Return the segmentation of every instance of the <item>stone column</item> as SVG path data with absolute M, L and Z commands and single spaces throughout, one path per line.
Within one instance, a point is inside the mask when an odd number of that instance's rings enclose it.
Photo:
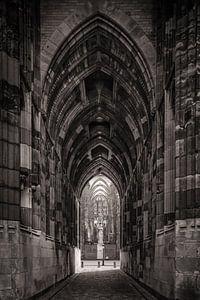
M 37 109 L 33 105 L 32 108 L 32 119 L 33 117 L 32 124 L 33 128 L 32 129 L 32 174 L 31 178 L 32 182 L 32 222 L 33 220 L 32 226 L 34 229 L 39 230 L 41 229 L 41 190 L 40 163 L 40 124 L 41 116 Z
M 200 86 L 199 73 L 198 76 L 198 80 L 196 80 L 196 100 L 194 109 L 195 119 L 195 155 L 196 159 L 195 163 L 196 171 L 195 189 L 196 199 L 195 207 L 198 208 L 198 212 L 196 212 L 196 216 L 200 219 L 200 209 L 199 211 L 200 203 L 199 201 L 200 197 Z M 196 53 L 197 61 L 197 65 L 198 71 L 200 68 L 200 22 L 198 22 L 197 25 L 196 29 L 198 33 L 197 36 L 197 46 Z M 197 9 L 198 13 L 197 14 L 198 20 L 200 20 L 200 5 L 198 5 Z
M 163 155 L 164 149 L 164 105 L 162 102 L 156 116 L 157 124 L 157 135 L 156 142 L 157 146 L 156 153 L 156 162 L 153 161 L 153 166 L 154 170 L 156 167 L 156 191 L 155 189 L 156 194 L 157 195 L 152 198 L 156 197 L 156 202 L 154 199 L 153 204 L 153 209 L 156 215 L 156 221 L 154 227 L 155 228 L 159 230 L 163 228 L 164 222 L 164 169 L 164 159 Z
M 196 98 L 195 94 L 198 96 L 196 92 L 198 82 L 197 59 L 198 43 L 196 43 L 197 39 L 197 31 L 195 22 L 197 22 L 194 10 L 192 10 L 188 16 L 180 19 L 178 23 L 176 53 L 176 72 L 175 76 L 176 84 L 176 161 L 176 215 L 177 219 L 182 219 L 194 217 L 195 199 L 195 184 L 196 162 L 196 155 L 195 151 L 196 145 L 195 137 L 196 123 L 195 116 Z
M 199 70 L 200 40 L 200 4 L 196 0 L 196 6 L 186 15 L 178 20 L 177 27 L 176 62 L 176 157 L 176 231 L 175 235 L 176 243 L 175 261 L 176 271 L 175 298 L 185 300 L 189 298 L 199 299 L 199 288 L 198 284 L 200 277 L 198 267 L 199 262 L 200 236 L 200 212 L 199 193 L 200 187 L 199 174 L 200 170 L 199 166 L 200 136 L 200 124 L 199 119 L 200 113 L 199 99 L 200 95 Z
M 174 113 L 172 105 L 172 93 L 173 85 L 169 90 L 165 91 L 165 116 L 164 147 L 164 207 L 165 223 L 166 225 L 170 222 L 174 220 L 175 200 L 175 193 L 174 189 L 175 179 L 175 128 Z
M 21 122 L 20 127 L 20 165 L 21 190 L 21 206 L 20 204 L 21 210 L 21 224 L 25 226 L 32 226 L 32 191 L 30 179 L 30 176 L 32 168 L 32 138 L 31 134 L 32 128 L 32 117 L 31 108 L 32 104 L 31 99 L 31 92 L 24 92 L 23 95 L 24 101 L 24 105 L 22 109 L 20 118 Z
M 20 84 L 19 77 L 19 30 L 18 7 L 17 1 L 3 1 L 1 4 L 0 29 L 0 38 L 1 42 L 0 49 L 0 124 L 0 187 L 1 185 L 0 194 L 0 219 L 9 220 L 20 220 L 20 154 L 19 119 L 20 105 L 19 88 Z

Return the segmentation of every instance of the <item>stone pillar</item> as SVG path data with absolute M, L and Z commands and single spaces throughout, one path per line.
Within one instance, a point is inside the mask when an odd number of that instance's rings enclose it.
M 77 225 L 77 247 L 80 248 L 80 203 L 78 198 L 76 198 L 76 202 L 77 212 L 76 216 L 77 222 L 76 227 Z
M 44 169 L 44 177 L 42 183 L 43 183 L 45 188 L 44 187 L 45 203 L 44 209 L 45 217 L 45 224 L 46 226 L 45 231 L 47 235 L 50 235 L 51 234 L 50 225 L 51 214 L 50 212 L 51 208 L 50 204 L 50 200 L 52 196 L 50 196 L 51 194 L 51 179 L 50 162 L 51 160 L 50 159 L 52 144 L 49 138 L 48 139 L 48 134 L 45 128 L 44 127 L 45 135 L 45 140 L 43 141 L 44 145 L 44 159 L 43 163 Z
M 167 226 L 169 222 L 174 221 L 175 201 L 175 193 L 174 189 L 175 177 L 175 128 L 174 113 L 172 105 L 173 99 L 171 99 L 173 94 L 172 90 L 173 85 L 169 90 L 165 91 L 165 126 L 164 141 L 165 139 L 164 146 L 164 207 L 165 223 Z
M 0 51 L 0 126 L 0 187 L 1 185 L 0 194 L 0 220 L 20 220 L 20 154 L 19 119 L 20 105 L 19 88 L 20 84 L 19 77 L 19 29 L 18 6 L 17 1 L 3 1 L 1 4 L 0 29 L 0 38 L 1 42 Z
M 195 115 L 195 152 L 196 159 L 195 163 L 196 169 L 195 191 L 196 197 L 195 207 L 198 208 L 198 214 L 196 211 L 196 215 L 199 219 L 200 217 L 200 213 L 199 209 L 200 205 L 199 198 L 200 200 L 200 86 L 199 73 L 198 76 L 198 80 L 196 80 L 196 100 L 194 109 Z M 196 48 L 197 65 L 198 71 L 200 67 L 200 22 L 197 23 L 197 27 L 196 29 L 198 33 L 197 38 L 197 50 Z M 197 16 L 199 21 L 200 19 L 200 4 L 197 8 L 198 12 Z
M 30 178 L 32 167 L 32 135 L 31 137 L 32 129 L 32 117 L 31 108 L 32 104 L 31 99 L 31 92 L 23 93 L 24 99 L 24 105 L 21 111 L 20 121 L 21 119 L 20 130 L 21 134 L 20 135 L 21 140 L 20 147 L 20 167 L 21 189 L 21 225 L 32 227 L 32 189 L 31 185 Z
M 41 229 L 41 197 L 40 166 L 40 120 L 41 116 L 35 106 L 32 106 L 32 119 L 33 117 L 32 124 L 33 128 L 32 129 L 32 174 L 31 178 L 32 182 L 32 222 L 33 220 L 32 226 L 34 229 L 39 230 Z
M 200 213 L 199 192 L 200 188 L 199 179 L 199 155 L 200 125 L 199 92 L 200 88 L 199 77 L 200 31 L 200 4 L 196 0 L 196 6 L 186 15 L 178 20 L 177 27 L 176 62 L 176 143 L 176 237 L 176 251 L 175 256 L 176 273 L 175 298 L 184 300 L 191 299 L 199 299 L 200 295 L 199 282 L 200 278 L 198 264 L 199 264 L 200 234 Z
M 195 22 L 197 22 L 194 9 L 192 10 L 188 16 L 179 20 L 177 34 L 176 59 L 176 108 L 175 106 L 176 112 L 176 219 L 182 219 L 195 217 L 194 211 L 195 205 L 195 190 L 196 156 L 195 150 L 196 146 L 195 138 L 196 122 L 195 116 L 196 98 L 195 94 L 198 82 L 197 63 L 196 59 L 197 59 L 196 47 L 198 47 L 197 40 L 197 32 Z
M 55 161 L 53 155 L 53 147 L 51 147 L 51 152 L 49 156 L 49 164 L 50 178 L 49 176 L 50 184 L 50 191 L 49 208 L 49 214 L 50 236 L 55 237 L 55 220 L 56 216 L 55 203 Z
M 157 124 L 157 136 L 156 140 L 157 144 L 156 157 L 156 164 L 153 160 L 153 167 L 156 168 L 156 201 L 153 201 L 153 209 L 156 215 L 156 220 L 154 228 L 159 230 L 163 228 L 164 222 L 164 159 L 163 155 L 164 149 L 164 105 L 162 102 L 156 116 Z
M 55 154 L 55 201 L 56 217 L 55 232 L 55 236 L 57 240 L 61 241 L 63 237 L 62 236 L 62 226 L 63 222 L 62 209 L 64 205 L 62 202 L 61 193 L 62 185 L 61 187 L 62 182 L 62 178 L 61 163 L 59 160 L 59 159 Z

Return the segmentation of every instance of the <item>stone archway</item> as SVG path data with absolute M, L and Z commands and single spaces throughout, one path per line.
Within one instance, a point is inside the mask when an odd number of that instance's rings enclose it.
M 51 50 L 50 60 L 43 87 L 43 98 L 42 109 L 44 122 L 42 131 L 46 131 L 46 136 L 54 151 L 54 155 L 62 165 L 64 181 L 63 186 L 63 200 L 68 210 L 75 206 L 73 217 L 68 215 L 69 222 L 69 231 L 67 239 L 74 245 L 79 246 L 77 227 L 70 224 L 77 221 L 76 217 L 81 204 L 79 200 L 84 186 L 92 178 L 100 174 L 107 176 L 117 187 L 120 197 L 120 216 L 122 263 L 122 268 L 126 269 L 125 264 L 132 264 L 127 256 L 128 247 L 133 247 L 136 235 L 141 237 L 144 229 L 147 235 L 149 231 L 148 212 L 144 225 L 141 218 L 141 200 L 132 205 L 138 195 L 140 200 L 142 196 L 142 187 L 139 182 L 143 182 L 145 176 L 150 178 L 148 166 L 153 165 L 153 154 L 156 146 L 152 138 L 155 133 L 155 126 L 152 130 L 155 121 L 154 74 L 150 71 L 153 67 L 152 58 L 147 59 L 151 52 L 145 57 L 144 53 L 151 44 L 139 28 L 131 22 L 124 23 L 125 29 L 113 19 L 114 15 L 109 10 L 108 16 L 99 12 L 92 15 L 73 29 L 61 43 L 60 47 L 54 49 L 48 44 Z M 55 187 L 52 179 L 50 186 L 50 191 L 47 191 L 47 202 L 51 203 L 54 200 L 50 193 Z M 131 226 L 130 219 L 131 215 L 135 216 L 133 222 L 139 222 L 138 234 Z M 143 247 L 136 246 L 133 257 L 136 258 L 138 250 L 142 258 Z M 150 209 L 153 200 L 148 196 L 146 210 Z M 123 16 L 115 11 L 115 19 L 119 18 Z M 53 38 L 60 37 L 56 33 Z M 56 159 L 51 156 L 53 163 Z M 130 34 L 126 33 L 129 27 Z M 132 26 L 137 29 L 131 30 Z
M 55 30 L 51 37 L 47 40 L 42 49 L 41 56 L 41 70 L 42 82 L 46 75 L 52 60 L 57 51 L 62 45 L 63 43 L 70 34 L 72 32 L 82 23 L 89 19 L 94 15 L 99 13 L 109 18 L 124 29 L 126 33 L 130 36 L 142 54 L 145 59 L 151 74 L 155 80 L 155 49 L 152 43 L 146 35 L 138 23 L 131 17 L 126 14 L 118 8 L 113 4 L 112 5 L 109 1 L 105 1 L 100 4 L 98 3 L 98 7 L 93 6 L 90 2 L 86 8 L 77 9 L 71 14 L 67 17 L 64 20 Z

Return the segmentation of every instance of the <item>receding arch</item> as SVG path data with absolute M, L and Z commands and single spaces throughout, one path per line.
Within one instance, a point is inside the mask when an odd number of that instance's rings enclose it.
M 50 137 L 54 143 L 57 154 L 62 161 L 68 178 L 79 196 L 88 179 L 102 172 L 113 181 L 122 195 L 125 191 L 129 184 L 135 164 L 149 131 L 151 130 L 152 116 L 154 109 L 154 75 L 151 69 L 151 62 L 144 54 L 141 42 L 145 35 L 132 20 L 124 23 L 124 29 L 120 24 L 117 15 L 111 13 L 107 14 L 100 10 L 86 18 L 81 19 L 73 26 L 66 36 L 61 39 L 58 47 L 53 51 L 44 82 L 43 89 L 43 111 L 47 118 L 46 124 Z M 140 39 L 131 29 L 131 25 L 140 32 Z M 126 130 L 126 136 L 122 133 Z
M 58 27 L 51 36 L 49 40 L 45 44 L 42 50 L 41 65 L 41 72 L 43 83 L 43 91 L 45 87 L 46 78 L 51 78 L 52 74 L 51 66 L 55 57 L 57 60 L 59 50 L 62 50 L 66 41 L 71 41 L 71 46 L 76 42 L 76 38 L 74 37 L 74 33 L 77 27 L 79 32 L 88 24 L 92 23 L 94 19 L 100 17 L 104 19 L 110 20 L 124 31 L 123 35 L 127 37 L 126 34 L 130 36 L 132 43 L 134 43 L 137 48 L 138 60 L 144 60 L 144 65 L 143 70 L 148 71 L 151 83 L 150 84 L 154 90 L 154 83 L 156 70 L 155 69 L 155 58 L 156 56 L 154 47 L 142 29 L 133 18 L 127 15 L 115 6 L 113 10 L 108 11 L 103 7 L 98 8 L 98 12 L 90 11 L 89 15 L 86 11 L 82 14 L 77 9 L 76 14 L 76 19 L 74 19 L 74 15 L 67 17 Z

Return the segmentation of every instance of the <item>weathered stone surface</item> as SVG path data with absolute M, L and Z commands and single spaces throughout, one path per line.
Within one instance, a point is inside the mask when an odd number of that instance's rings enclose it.
M 199 273 L 200 239 L 200 165 L 199 161 L 200 141 L 199 97 L 200 93 L 199 67 L 200 39 L 199 29 L 200 11 L 198 1 L 157 1 L 138 0 L 82 1 L 2 1 L 1 2 L 0 47 L 0 247 L 0 299 L 24 299 L 33 296 L 80 269 L 80 245 L 84 239 L 91 243 L 95 241 L 94 219 L 97 200 L 93 201 L 85 210 L 86 216 L 80 221 L 81 196 L 84 188 L 91 178 L 104 175 L 109 178 L 118 191 L 118 203 L 113 195 L 109 205 L 104 204 L 96 209 L 105 222 L 98 240 L 110 243 L 105 245 L 105 253 L 111 251 L 113 239 L 119 245 L 120 234 L 121 268 L 157 293 L 169 299 L 198 299 L 200 295 L 200 277 Z M 96 199 L 101 195 L 109 197 L 101 185 L 91 199 Z M 86 245 L 92 250 L 97 245 Z M 120 224 L 116 222 L 115 218 L 120 218 Z M 97 246 L 102 250 L 102 244 Z

